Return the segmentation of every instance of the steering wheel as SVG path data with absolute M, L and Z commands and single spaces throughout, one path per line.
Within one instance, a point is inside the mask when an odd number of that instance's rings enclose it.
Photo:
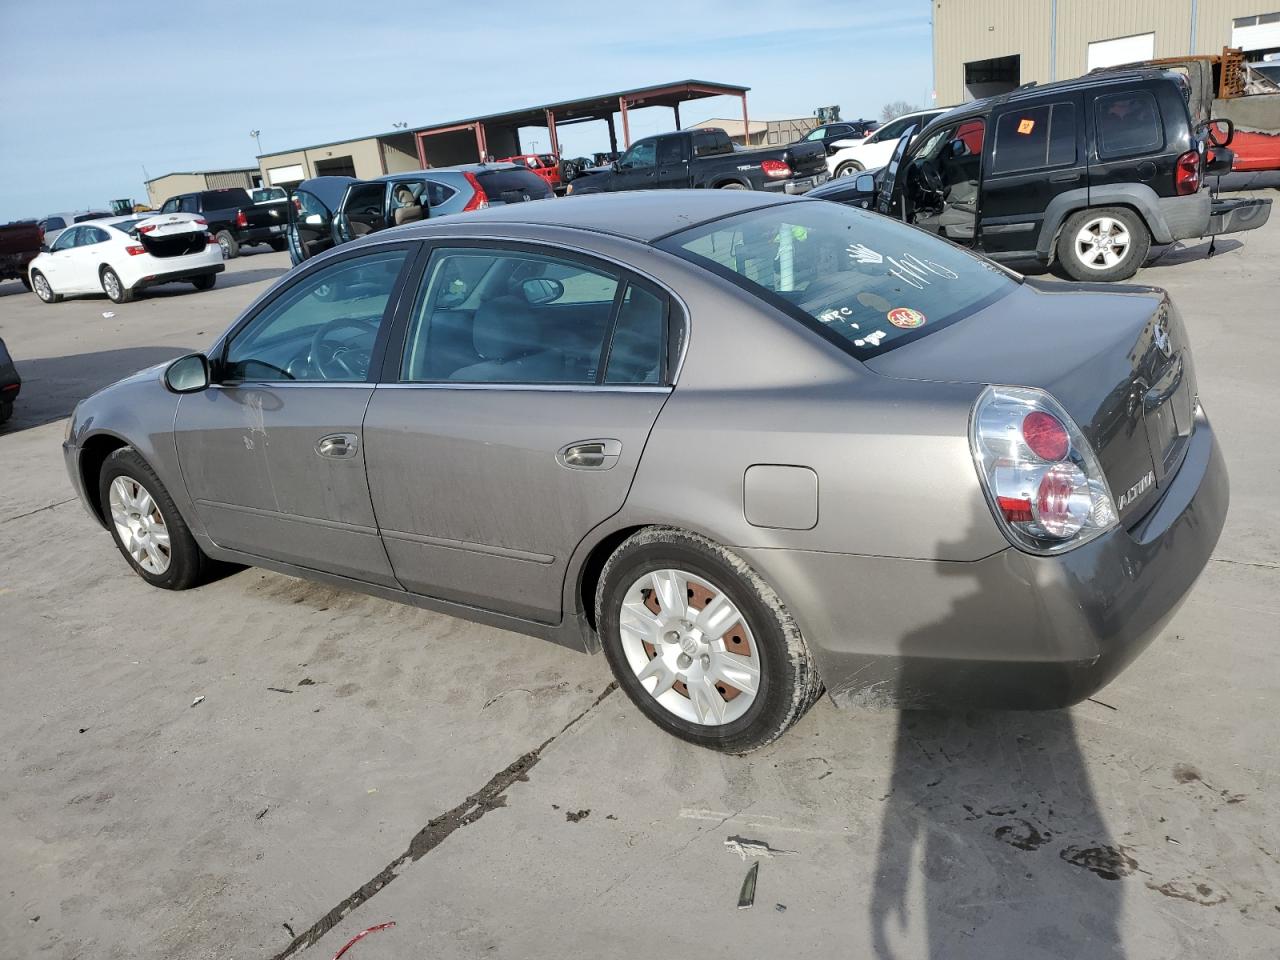
M 378 327 L 376 322 L 368 319 L 351 317 L 341 317 L 329 321 L 318 328 L 312 339 L 309 350 L 310 364 L 321 380 L 362 380 L 366 377 L 370 351 L 360 350 L 345 343 L 326 340 L 332 333 L 341 329 L 362 330 L 376 335 Z M 354 369 L 349 359 L 364 369 Z
M 939 170 L 936 164 L 930 160 L 925 160 L 919 166 L 919 172 L 924 185 L 929 192 L 940 198 L 945 194 L 945 187 Z

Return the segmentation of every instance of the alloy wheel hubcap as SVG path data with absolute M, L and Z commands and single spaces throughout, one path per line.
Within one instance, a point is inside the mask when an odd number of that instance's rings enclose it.
M 1090 269 L 1103 270 L 1113 267 L 1121 262 L 1127 256 L 1131 242 L 1130 234 L 1122 223 L 1112 218 L 1104 217 L 1087 222 L 1079 232 L 1076 239 L 1076 254 L 1081 263 Z
M 759 688 L 762 665 L 758 646 L 743 615 L 724 591 L 698 576 L 682 570 L 666 569 L 645 573 L 633 583 L 624 596 L 619 625 L 624 656 L 645 690 L 667 711 L 688 722 L 709 726 L 727 724 L 743 716 L 754 701 Z
M 119 296 L 120 288 L 119 282 L 113 272 L 108 272 L 104 274 L 103 280 L 108 295 L 114 298 Z
M 130 555 L 145 571 L 154 575 L 164 574 L 171 562 L 170 536 L 163 516 L 153 497 L 136 479 L 121 475 L 113 480 L 109 489 L 109 503 L 112 521 L 119 539 Z
M 50 299 L 52 292 L 50 287 L 43 275 L 37 275 L 34 279 L 33 283 L 37 293 L 43 301 Z

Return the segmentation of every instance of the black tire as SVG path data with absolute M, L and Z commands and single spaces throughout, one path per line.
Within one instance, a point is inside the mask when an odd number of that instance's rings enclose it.
M 1145 260 L 1150 249 L 1152 238 L 1146 224 L 1136 212 L 1124 207 L 1092 208 L 1073 213 L 1062 227 L 1058 240 L 1056 253 L 1063 270 L 1072 278 L 1079 281 L 1096 281 L 1100 282 L 1124 280 L 1133 276 Z M 1121 258 L 1111 265 L 1105 265 L 1104 253 L 1089 256 L 1093 248 L 1078 248 L 1077 240 L 1081 232 L 1089 225 L 1111 221 L 1122 226 L 1128 237 Z M 1107 231 L 1097 231 L 1101 238 Z M 1093 260 L 1099 265 L 1090 265 Z
M 10 401 L 0 401 L 0 425 L 2 425 L 10 419 L 13 411 L 13 403 Z
M 662 729 L 688 742 L 730 753 L 744 753 L 769 744 L 792 726 L 816 700 L 822 688 L 812 657 L 792 617 L 773 589 L 735 553 L 700 535 L 676 528 L 651 527 L 634 534 L 615 551 L 603 567 L 596 599 L 596 620 L 604 651 L 619 684 L 640 710 Z M 644 573 L 669 568 L 684 570 L 721 589 L 739 610 L 759 648 L 761 667 L 757 694 L 747 711 L 737 719 L 721 725 L 700 724 L 680 718 L 663 706 L 646 690 L 624 654 L 619 624 L 622 605 L 626 593 Z
M 122 447 L 108 456 L 101 469 L 98 486 L 99 500 L 113 541 L 135 572 L 149 584 L 163 589 L 182 590 L 196 586 L 204 580 L 213 566 L 212 561 L 201 551 L 167 491 L 148 463 L 131 447 Z M 170 536 L 169 565 L 160 575 L 147 571 L 133 558 L 112 521 L 110 503 L 110 486 L 120 475 L 131 478 L 144 488 L 158 508 Z
M 31 282 L 29 278 L 25 273 L 19 279 L 22 284 L 28 292 L 32 292 L 32 286 Z
M 240 250 L 240 245 L 229 231 L 223 230 L 217 233 L 215 238 L 222 250 L 223 260 L 228 260 L 236 258 L 239 254 Z
M 100 281 L 104 291 L 114 303 L 121 304 L 134 300 L 134 291 L 126 287 L 115 272 L 110 266 L 103 266 L 100 272 Z
M 719 185 L 717 189 L 736 190 L 747 190 L 751 188 L 741 183 L 730 181 Z
M 845 161 L 836 168 L 835 177 L 839 177 L 854 176 L 864 171 L 863 165 L 856 161 Z
M 53 292 L 50 284 L 39 270 L 32 271 L 31 278 L 33 282 L 33 289 L 39 299 L 43 302 L 49 304 L 57 303 L 62 301 L 62 296 Z
M 284 238 L 276 238 L 268 241 L 268 246 L 275 252 L 283 252 L 287 247 L 287 240 Z
M 213 289 L 216 283 L 217 277 L 216 273 L 209 275 L 197 277 L 192 280 L 193 285 L 197 291 L 207 291 Z

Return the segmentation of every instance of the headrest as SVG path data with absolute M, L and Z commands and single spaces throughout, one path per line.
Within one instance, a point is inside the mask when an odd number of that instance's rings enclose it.
M 473 342 L 476 352 L 486 360 L 508 361 L 525 356 L 540 348 L 537 317 L 523 298 L 508 295 L 495 298 L 482 304 L 476 311 L 473 328 Z

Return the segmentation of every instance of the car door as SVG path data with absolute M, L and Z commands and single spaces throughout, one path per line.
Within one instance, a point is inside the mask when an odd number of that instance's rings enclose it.
M 308 190 L 300 187 L 293 192 L 289 210 L 290 219 L 288 236 L 292 261 L 297 264 L 334 246 L 333 223 L 333 213 L 320 197 Z
M 356 181 L 348 187 L 334 219 L 334 238 L 336 243 L 341 244 L 382 229 L 386 226 L 385 205 L 387 201 L 388 184 L 381 180 L 364 182 Z
M 658 138 L 656 153 L 657 174 L 656 179 L 658 188 L 687 188 L 690 183 L 687 149 L 689 138 L 684 136 L 666 136 Z
M 79 292 L 102 292 L 100 269 L 103 264 L 109 262 L 108 252 L 104 246 L 110 244 L 111 239 L 107 231 L 97 227 L 84 225 L 77 228 L 77 238 L 68 260 L 69 275 L 72 288 Z
M 992 114 L 989 137 L 985 150 L 981 195 L 980 243 L 983 250 L 993 255 L 1034 255 L 1046 212 L 1058 196 L 1076 194 L 1087 203 L 1087 163 L 1084 132 L 1082 94 L 1062 94 L 1040 102 L 1006 105 Z
M 480 241 L 442 245 L 432 252 L 406 325 L 401 352 L 390 354 L 383 382 L 376 387 L 364 423 L 370 489 L 383 539 L 399 582 L 412 592 L 546 623 L 558 622 L 568 559 L 588 532 L 621 508 L 656 416 L 669 394 L 669 297 L 660 289 L 609 264 L 550 246 Z
M 371 370 L 377 369 L 406 272 L 418 248 L 410 242 L 363 249 L 308 269 L 247 315 L 219 344 L 210 358 L 215 381 L 207 390 L 181 397 L 175 420 L 175 438 L 184 480 L 201 521 L 216 544 L 249 554 L 384 585 L 396 585 L 378 534 L 366 478 L 362 420 L 373 389 Z
M 72 267 L 72 259 L 73 249 L 78 239 L 81 227 L 64 228 L 59 234 L 45 257 L 39 266 L 50 286 L 57 293 L 68 293 L 74 290 L 74 271 Z
M 612 190 L 626 190 L 654 188 L 657 184 L 657 138 L 650 138 L 636 142 L 617 161 L 617 172 L 610 180 L 608 187 Z

